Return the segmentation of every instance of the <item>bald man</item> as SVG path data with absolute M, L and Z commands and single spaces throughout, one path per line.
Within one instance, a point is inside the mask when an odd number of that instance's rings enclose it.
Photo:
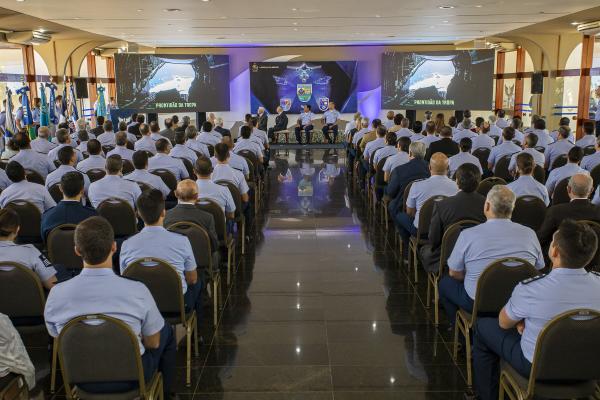
M 417 229 L 419 222 L 420 211 L 424 203 L 432 197 L 440 195 L 448 197 L 453 196 L 458 192 L 458 188 L 455 182 L 448 178 L 448 157 L 440 152 L 432 154 L 429 167 L 431 175 L 428 179 L 414 182 L 410 189 L 406 205 L 407 209 L 406 213 L 399 213 L 395 215 L 394 220 L 396 226 L 402 239 L 407 242 L 410 236 L 416 235 Z
M 176 189 L 175 194 L 178 200 L 178 205 L 167 211 L 163 225 L 167 228 L 171 225 L 180 222 L 187 222 L 196 224 L 204 228 L 208 233 L 211 243 L 211 249 L 214 251 L 218 250 L 218 242 L 214 219 L 211 214 L 200 209 L 196 205 L 198 197 L 198 188 L 195 182 L 189 179 L 186 179 L 179 182 Z

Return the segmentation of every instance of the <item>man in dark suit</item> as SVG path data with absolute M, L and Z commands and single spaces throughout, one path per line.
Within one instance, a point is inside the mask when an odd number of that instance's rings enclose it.
M 162 136 L 166 138 L 173 143 L 174 143 L 175 137 L 175 132 L 172 128 L 172 122 L 171 118 L 166 118 L 164 121 L 165 129 L 162 130 L 158 133 Z
M 198 189 L 197 185 L 194 181 L 187 179 L 178 183 L 175 194 L 178 199 L 177 206 L 167 211 L 164 222 L 164 226 L 167 227 L 178 222 L 188 222 L 196 224 L 206 229 L 210 239 L 212 250 L 218 252 L 218 240 L 213 215 L 198 208 L 195 204 L 198 198 Z
M 593 189 L 593 180 L 588 174 L 577 174 L 570 177 L 567 189 L 571 201 L 568 203 L 559 204 L 549 207 L 542 225 L 537 233 L 540 243 L 543 248 L 547 247 L 550 243 L 554 234 L 563 220 L 568 219 L 572 219 L 576 221 L 585 220 L 600 222 L 600 207 L 594 205 L 590 202 L 589 197 Z
M 275 125 L 268 129 L 268 136 L 271 141 L 271 143 L 275 143 L 277 139 L 275 136 L 275 132 L 286 130 L 288 125 L 288 118 L 282 107 L 278 106 L 277 111 L 278 114 L 275 120 Z
M 103 125 L 105 121 L 105 119 L 103 116 L 99 116 L 97 117 L 96 118 L 96 127 L 90 130 L 90 134 L 91 133 L 97 137 L 103 133 L 104 133 Z
M 128 132 L 133 134 L 139 139 L 140 139 L 142 135 L 140 132 L 140 127 L 145 121 L 145 116 L 142 114 L 138 114 L 136 118 L 136 123 L 129 126 L 128 128 Z
M 217 132 L 218 132 L 223 136 L 227 136 L 231 137 L 231 133 L 230 130 L 223 127 L 224 122 L 222 118 L 220 117 L 219 117 L 215 119 L 215 126 L 214 130 Z
M 456 181 L 460 191 L 455 195 L 435 203 L 429 230 L 429 243 L 421 247 L 420 253 L 423 264 L 427 272 L 433 272 L 438 270 L 443 235 L 446 229 L 453 224 L 462 220 L 474 220 L 480 222 L 486 222 L 484 211 L 485 197 L 478 193 L 476 190 L 481 179 L 481 173 L 477 167 L 470 163 L 465 163 L 458 168 L 456 172 Z
M 82 174 L 78 172 L 67 172 L 61 177 L 60 188 L 63 194 L 63 199 L 54 207 L 48 210 L 42 215 L 41 224 L 41 232 L 44 243 L 51 230 L 60 225 L 65 224 L 76 224 L 92 216 L 96 216 L 97 212 L 93 208 L 82 205 L 81 200 L 84 194 L 84 179 Z
M 268 122 L 268 116 L 264 108 L 265 107 L 259 107 L 257 111 L 257 118 L 258 122 L 257 125 L 257 129 L 267 132 Z
M 428 178 L 430 175 L 428 164 L 423 159 L 426 152 L 426 147 L 424 143 L 418 142 L 413 142 L 409 148 L 409 155 L 410 161 L 397 167 L 393 170 L 386 188 L 385 193 L 391 200 L 389 204 L 389 210 L 390 216 L 394 217 L 397 213 L 402 212 L 404 191 L 410 182 L 417 180 Z
M 425 157 L 426 162 L 430 160 L 432 154 L 439 152 L 444 153 L 448 158 L 459 153 L 459 147 L 457 143 L 453 141 L 452 137 L 453 135 L 452 128 L 448 126 L 444 126 L 440 131 L 440 135 L 441 139 L 430 144 Z

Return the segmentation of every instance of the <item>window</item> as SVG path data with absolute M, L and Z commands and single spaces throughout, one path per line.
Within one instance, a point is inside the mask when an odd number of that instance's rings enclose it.
M 590 109 L 589 118 L 593 120 L 597 119 L 595 114 L 600 113 L 600 37 L 596 35 L 595 40 L 591 73 L 590 99 L 589 103 L 590 105 Z
M 557 88 L 562 88 L 562 103 L 554 106 L 553 114 L 558 117 L 566 117 L 570 118 L 570 129 L 576 129 L 576 120 L 572 118 L 577 115 L 578 104 L 579 86 L 580 79 L 578 70 L 581 68 L 582 48 L 582 44 L 578 44 L 572 51 L 568 58 L 565 66 L 565 70 L 577 71 L 577 76 L 565 76 L 557 78 Z
M 11 89 L 13 93 L 12 101 L 14 106 L 18 106 L 18 95 L 15 94 L 16 90 L 22 87 L 25 78 L 24 76 L 23 53 L 21 47 L 17 48 L 0 48 L 0 97 L 4 99 L 7 88 Z

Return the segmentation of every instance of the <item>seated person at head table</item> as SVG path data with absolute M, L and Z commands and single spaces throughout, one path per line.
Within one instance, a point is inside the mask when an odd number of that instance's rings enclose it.
M 561 181 L 579 173 L 588 174 L 589 172 L 581 168 L 579 165 L 583 157 L 583 150 L 575 145 L 568 151 L 567 158 L 567 164 L 561 167 L 553 169 L 549 174 L 545 185 L 551 198 L 552 198 L 555 188 Z
M 187 159 L 193 165 L 197 159 L 197 154 L 190 148 L 185 144 L 188 140 L 186 133 L 180 130 L 174 133 L 174 140 L 175 146 L 171 150 L 169 154 L 172 157 L 180 159 Z
M 210 158 L 210 153 L 206 144 L 202 143 L 197 140 L 198 131 L 195 125 L 191 125 L 186 128 L 185 132 L 188 140 L 186 141 L 185 145 L 196 153 L 203 155 Z
M 281 106 L 278 106 L 276 110 L 277 111 L 277 115 L 275 119 L 275 125 L 267 130 L 268 136 L 272 142 L 270 143 L 275 143 L 277 139 L 274 132 L 278 132 L 282 131 L 287 130 L 288 122 L 288 118 L 286 113 Z
M 49 138 L 50 136 L 50 130 L 47 126 L 43 126 L 38 129 L 37 138 L 31 141 L 31 149 L 43 155 L 47 155 L 49 151 L 56 147 L 56 144 L 50 142 Z
M 17 162 L 23 166 L 23 168 L 37 172 L 44 180 L 48 174 L 56 169 L 54 163 L 47 158 L 44 154 L 40 154 L 31 148 L 31 143 L 28 134 L 25 132 L 18 132 L 11 138 L 10 142 L 18 149 L 18 153 L 9 159 L 16 162 Z
M 42 215 L 41 224 L 41 230 L 42 238 L 45 242 L 51 230 L 60 225 L 67 224 L 76 224 L 92 216 L 96 216 L 97 212 L 93 208 L 82 205 L 82 199 L 84 195 L 84 175 L 76 171 L 74 172 L 68 172 L 63 175 L 60 180 L 60 187 L 63 197 L 56 206 L 48 210 Z
M 542 200 L 547 207 L 550 203 L 550 199 L 546 187 L 541 183 L 536 180 L 533 176 L 534 167 L 535 165 L 533 155 L 523 152 L 517 155 L 516 160 L 517 171 L 519 176 L 516 180 L 508 184 L 507 187 L 514 193 L 516 197 L 529 196 L 535 196 Z
M 534 166 L 538 165 L 543 169 L 545 165 L 545 155 L 536 149 L 537 144 L 538 140 L 538 136 L 531 133 L 525 137 L 525 140 L 523 146 L 523 150 L 519 152 L 512 155 L 510 161 L 508 168 L 509 172 L 514 175 L 517 171 L 517 167 L 516 160 L 517 156 L 524 153 L 529 154 L 533 157 L 535 163 Z
M 101 128 L 104 132 L 97 136 L 97 140 L 101 143 L 102 146 L 116 146 L 116 139 L 112 121 L 109 120 L 104 122 Z
M 76 147 L 77 145 L 71 138 L 68 130 L 61 128 L 56 131 L 56 137 L 58 142 L 58 146 L 49 151 L 48 156 L 48 160 L 51 162 L 58 160 L 58 152 L 62 147 L 67 146 Z M 82 153 L 78 150 L 76 150 L 77 156 L 77 163 L 81 162 L 84 159 Z
M 124 176 L 123 179 L 130 181 L 147 185 L 154 189 L 160 190 L 165 199 L 171 193 L 170 189 L 159 176 L 153 174 L 148 171 L 148 154 L 144 151 L 140 150 L 135 152 L 134 153 L 132 159 L 135 170 L 132 172 Z
M 152 139 L 150 135 L 150 129 L 148 125 L 142 123 L 139 127 L 139 131 L 141 135 L 141 138 L 137 140 L 134 144 L 134 151 L 142 150 L 146 151 L 152 154 L 156 154 L 156 149 L 155 140 Z
M 315 118 L 315 114 L 311 112 L 312 106 L 308 104 L 304 104 L 303 111 L 299 116 L 296 127 L 294 128 L 296 140 L 298 144 L 302 144 L 302 136 L 301 132 L 304 131 L 306 139 L 305 144 L 310 144 L 311 134 L 314 127 L 312 122 Z
M 468 312 L 472 312 L 473 304 L 476 295 L 477 281 L 486 267 L 495 261 L 507 257 L 514 257 L 524 259 L 538 269 L 542 269 L 545 265 L 541 247 L 534 231 L 523 225 L 510 221 L 516 199 L 514 193 L 504 185 L 496 185 L 488 193 L 484 207 L 484 213 L 488 222 L 464 230 L 460 233 L 453 250 L 448 260 L 449 275 L 442 278 L 439 284 L 440 302 L 444 308 L 452 328 L 455 324 L 456 312 L 461 308 Z
M 448 178 L 448 159 L 446 155 L 442 153 L 434 153 L 431 157 L 429 168 L 431 176 L 425 180 L 414 182 L 410 188 L 406 204 L 406 213 L 402 212 L 395 213 L 394 217 L 394 221 L 399 234 L 405 242 L 409 240 L 410 236 L 416 235 L 419 222 L 420 211 L 423 205 L 426 201 L 435 196 L 441 195 L 446 196 L 453 196 L 458 192 L 458 188 L 455 182 Z M 407 165 L 398 168 L 406 167 Z
M 85 159 L 77 164 L 76 169 L 81 172 L 86 173 L 93 169 L 105 169 L 106 160 L 103 156 L 102 148 L 100 142 L 95 139 L 90 139 L 87 143 L 87 148 L 89 156 Z
M 4 262 L 12 262 L 21 264 L 34 272 L 38 277 L 43 286 L 49 290 L 54 286 L 57 281 L 57 271 L 49 260 L 34 246 L 30 244 L 20 245 L 16 244 L 15 240 L 19 232 L 20 226 L 20 220 L 18 214 L 11 209 L 0 209 L 0 260 Z M 11 269 L 11 267 L 0 267 L 1 270 Z
M 467 137 L 463 137 L 459 142 L 460 153 L 457 154 L 449 158 L 449 175 L 452 179 L 459 167 L 467 163 L 475 165 L 479 170 L 483 175 L 483 173 L 479 159 L 471 154 L 472 144 L 472 139 Z
M 456 172 L 456 182 L 459 189 L 459 192 L 452 196 L 438 202 L 434 205 L 430 227 L 428 236 L 429 242 L 421 247 L 420 253 L 424 267 L 427 272 L 437 272 L 439 267 L 442 240 L 445 230 L 455 223 L 464 220 L 474 220 L 480 222 L 485 222 L 486 218 L 484 212 L 485 197 L 477 192 L 477 188 L 481 180 L 481 171 L 474 165 L 469 162 L 460 166 Z
M 10 161 L 7 165 L 5 171 L 12 184 L 0 193 L 0 208 L 5 208 L 8 203 L 18 200 L 27 201 L 33 204 L 42 213 L 56 205 L 48 191 L 44 186 L 27 181 L 25 170 L 22 165 L 15 161 Z
M 120 254 L 120 269 L 122 274 L 134 262 L 140 259 L 151 257 L 165 261 L 176 270 L 181 279 L 185 305 L 188 312 L 195 309 L 200 317 L 202 306 L 201 296 L 202 292 L 202 281 L 197 272 L 196 263 L 189 239 L 184 235 L 168 231 L 164 226 L 165 210 L 165 203 L 161 193 L 157 189 L 142 192 L 137 201 L 137 210 L 145 225 L 143 229 L 123 242 Z
M 135 183 L 131 181 L 123 179 L 122 174 L 123 162 L 120 156 L 114 155 L 107 158 L 105 167 L 106 175 L 101 179 L 92 183 L 88 191 L 88 197 L 93 207 L 96 208 L 104 201 L 108 199 L 120 199 L 126 201 L 134 210 L 136 202 L 141 193 L 140 187 Z
M 555 160 L 564 155 L 568 154 L 569 150 L 575 146 L 569 139 L 571 133 L 570 129 L 566 126 L 561 126 L 558 130 L 557 141 L 548 146 L 544 154 L 546 159 L 545 168 L 550 171 L 553 169 L 553 164 Z
M 155 142 L 157 152 L 155 156 L 151 157 L 148 161 L 148 170 L 151 172 L 161 169 L 167 170 L 173 174 L 178 181 L 189 178 L 189 174 L 182 160 L 169 156 L 169 152 L 171 151 L 171 144 L 167 139 L 161 138 Z
M 600 276 L 594 272 L 587 272 L 584 267 L 594 258 L 598 244 L 598 239 L 592 228 L 583 223 L 567 219 L 562 222 L 554 236 L 548 252 L 553 267 L 550 273 L 523 281 L 517 285 L 498 318 L 485 317 L 477 318 L 473 346 L 473 360 L 474 382 L 476 394 L 483 400 L 498 400 L 500 360 L 505 361 L 526 379 L 529 377 L 538 339 L 542 330 L 553 318 L 567 311 L 578 309 L 589 309 L 600 311 Z
M 515 130 L 511 127 L 507 127 L 503 129 L 502 134 L 503 142 L 492 148 L 492 149 L 488 158 L 488 169 L 495 172 L 496 165 L 500 159 L 508 155 L 512 155 L 521 151 L 523 149 L 519 146 L 512 142 L 515 135 Z
M 124 160 L 132 161 L 134 150 L 128 149 L 127 146 L 127 133 L 123 131 L 120 131 L 115 134 L 115 145 L 116 145 L 114 149 L 107 153 L 107 157 L 114 155 L 119 155 Z
M 46 302 L 44 316 L 49 335 L 56 338 L 69 321 L 80 316 L 102 314 L 118 319 L 127 324 L 138 338 L 144 376 L 147 383 L 156 371 L 162 373 L 165 396 L 172 396 L 175 373 L 176 344 L 173 328 L 164 321 L 149 290 L 143 283 L 120 277 L 113 272 L 112 258 L 117 249 L 112 226 L 102 217 L 91 217 L 80 223 L 75 232 L 75 251 L 83 260 L 84 268 L 78 276 L 57 285 L 51 291 Z M 87 392 L 106 393 L 132 390 L 136 386 L 126 387 L 124 382 L 97 382 L 77 384 Z
M 436 153 L 440 152 L 446 155 L 446 157 L 450 157 L 459 153 L 459 147 L 457 143 L 452 139 L 452 130 L 449 126 L 444 126 L 440 131 L 440 139 L 431 143 L 428 148 L 425 159 L 430 160 L 431 156 Z
M 232 168 L 229 162 L 230 158 L 228 146 L 224 143 L 220 143 L 215 146 L 215 156 L 217 160 L 217 164 L 213 168 L 213 172 L 210 179 L 214 182 L 221 181 L 228 181 L 233 183 L 237 188 L 241 195 L 241 199 L 243 203 L 247 203 L 249 200 L 249 187 L 242 172 Z
M 397 139 L 396 146 L 396 153 L 388 157 L 385 162 L 383 167 L 384 175 L 384 181 L 389 182 L 393 171 L 395 168 L 408 163 L 410 161 L 409 152 L 409 148 L 412 140 L 406 137 L 402 137 Z
M 198 187 L 198 200 L 208 199 L 217 203 L 221 208 L 228 219 L 234 219 L 235 216 L 236 206 L 231 193 L 228 188 L 217 184 L 211 180 L 211 176 L 213 169 L 210 159 L 203 157 L 199 157 L 194 167 L 197 177 L 196 183 Z
M 48 175 L 45 182 L 45 186 L 48 190 L 56 184 L 60 184 L 62 176 L 70 172 L 74 172 L 79 174 L 83 177 L 84 183 L 84 192 L 87 193 L 90 184 L 90 180 L 88 176 L 75 169 L 74 166 L 76 162 L 76 154 L 74 149 L 69 146 L 63 146 L 58 153 L 58 159 L 61 164 L 57 169 Z
M 325 112 L 323 116 L 323 120 L 324 124 L 322 130 L 323 135 L 327 143 L 336 143 L 339 129 L 338 125 L 338 121 L 340 117 L 340 113 L 336 110 L 334 101 L 329 101 L 328 108 Z M 329 133 L 330 129 L 333 133 L 333 142 Z

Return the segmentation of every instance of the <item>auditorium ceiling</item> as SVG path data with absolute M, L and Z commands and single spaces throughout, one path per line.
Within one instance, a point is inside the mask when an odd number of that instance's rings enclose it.
M 371 0 L 367 1 L 343 0 L 310 0 L 298 1 L 276 0 L 125 0 L 78 0 L 74 1 L 56 0 L 0 0 L 1 7 L 67 27 L 153 47 L 312 45 L 454 43 L 490 36 L 559 18 L 598 6 L 598 0 L 429 0 L 418 1 L 398 0 Z M 564 29 L 576 29 L 566 21 Z

